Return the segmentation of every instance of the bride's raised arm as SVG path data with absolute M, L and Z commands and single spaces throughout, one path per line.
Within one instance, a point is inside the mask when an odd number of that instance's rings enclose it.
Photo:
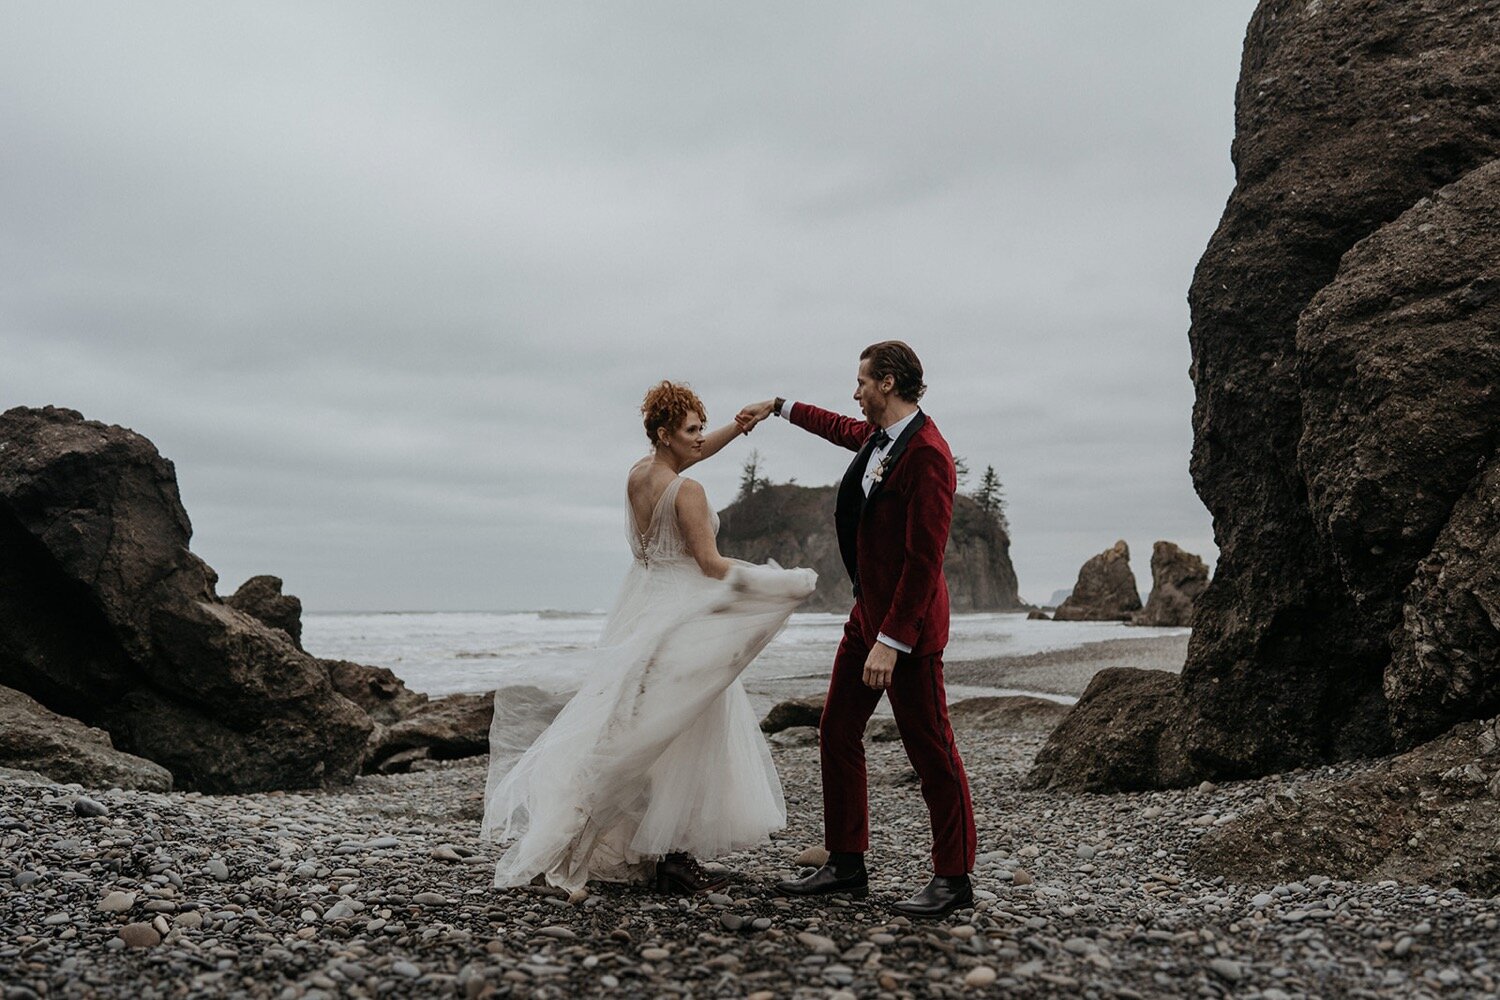
M 718 553 L 708 500 L 702 485 L 692 479 L 684 479 L 675 498 L 675 511 L 681 533 L 689 551 L 706 577 L 722 580 L 729 572 L 731 561 Z
M 684 468 L 702 461 L 717 453 L 732 440 L 745 432 L 737 422 L 732 422 L 722 427 L 711 431 L 705 432 L 701 454 L 685 464 Z

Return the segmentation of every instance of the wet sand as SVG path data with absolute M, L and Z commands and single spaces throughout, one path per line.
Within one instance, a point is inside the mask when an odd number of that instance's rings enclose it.
M 1039 692 L 1075 698 L 1080 695 L 1097 672 L 1110 667 L 1129 667 L 1180 672 L 1185 660 L 1189 635 L 1182 634 L 1107 640 L 1069 649 L 1014 656 L 1005 656 L 945 664 L 945 679 L 950 688 L 998 688 Z

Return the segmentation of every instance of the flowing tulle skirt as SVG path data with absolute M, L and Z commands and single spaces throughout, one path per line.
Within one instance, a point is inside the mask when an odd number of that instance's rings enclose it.
M 553 692 L 497 690 L 482 834 L 509 845 L 497 865 L 495 886 L 523 885 L 540 873 L 553 885 L 576 890 L 589 880 L 636 881 L 657 857 L 678 850 L 706 859 L 758 844 L 786 824 L 785 805 L 779 779 L 739 676 L 815 586 L 814 572 L 736 564 L 724 582 L 705 578 L 690 561 L 633 567 L 598 647 L 556 659 Z M 537 735 L 536 704 L 577 687 L 550 725 Z

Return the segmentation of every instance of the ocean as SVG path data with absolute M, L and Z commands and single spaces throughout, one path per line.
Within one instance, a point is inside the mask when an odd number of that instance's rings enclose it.
M 489 691 L 501 686 L 535 683 L 546 676 L 549 655 L 587 648 L 595 644 L 606 619 L 603 614 L 545 611 L 487 612 L 306 613 L 303 619 L 303 644 L 311 654 L 390 668 L 413 690 L 433 695 Z M 1100 641 L 1186 634 L 1186 629 L 1136 628 L 1119 623 L 1028 621 L 1024 612 L 954 615 L 944 662 L 949 663 L 1069 649 Z M 823 693 L 845 618 L 834 614 L 794 614 L 783 631 L 747 670 L 742 679 L 758 711 L 763 712 L 778 700 Z M 950 698 L 1001 693 L 1031 693 L 978 689 L 950 689 Z M 1073 701 L 1056 695 L 1044 695 L 1055 700 Z

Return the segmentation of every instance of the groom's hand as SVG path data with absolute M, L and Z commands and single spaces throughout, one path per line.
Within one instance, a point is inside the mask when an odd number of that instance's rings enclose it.
M 890 687 L 897 658 L 897 650 L 880 642 L 876 642 L 871 649 L 864 664 L 863 680 L 866 685 L 876 690 L 882 690 Z
M 774 400 L 767 400 L 759 403 L 750 404 L 742 408 L 734 418 L 743 433 L 748 434 L 756 424 L 772 415 Z

